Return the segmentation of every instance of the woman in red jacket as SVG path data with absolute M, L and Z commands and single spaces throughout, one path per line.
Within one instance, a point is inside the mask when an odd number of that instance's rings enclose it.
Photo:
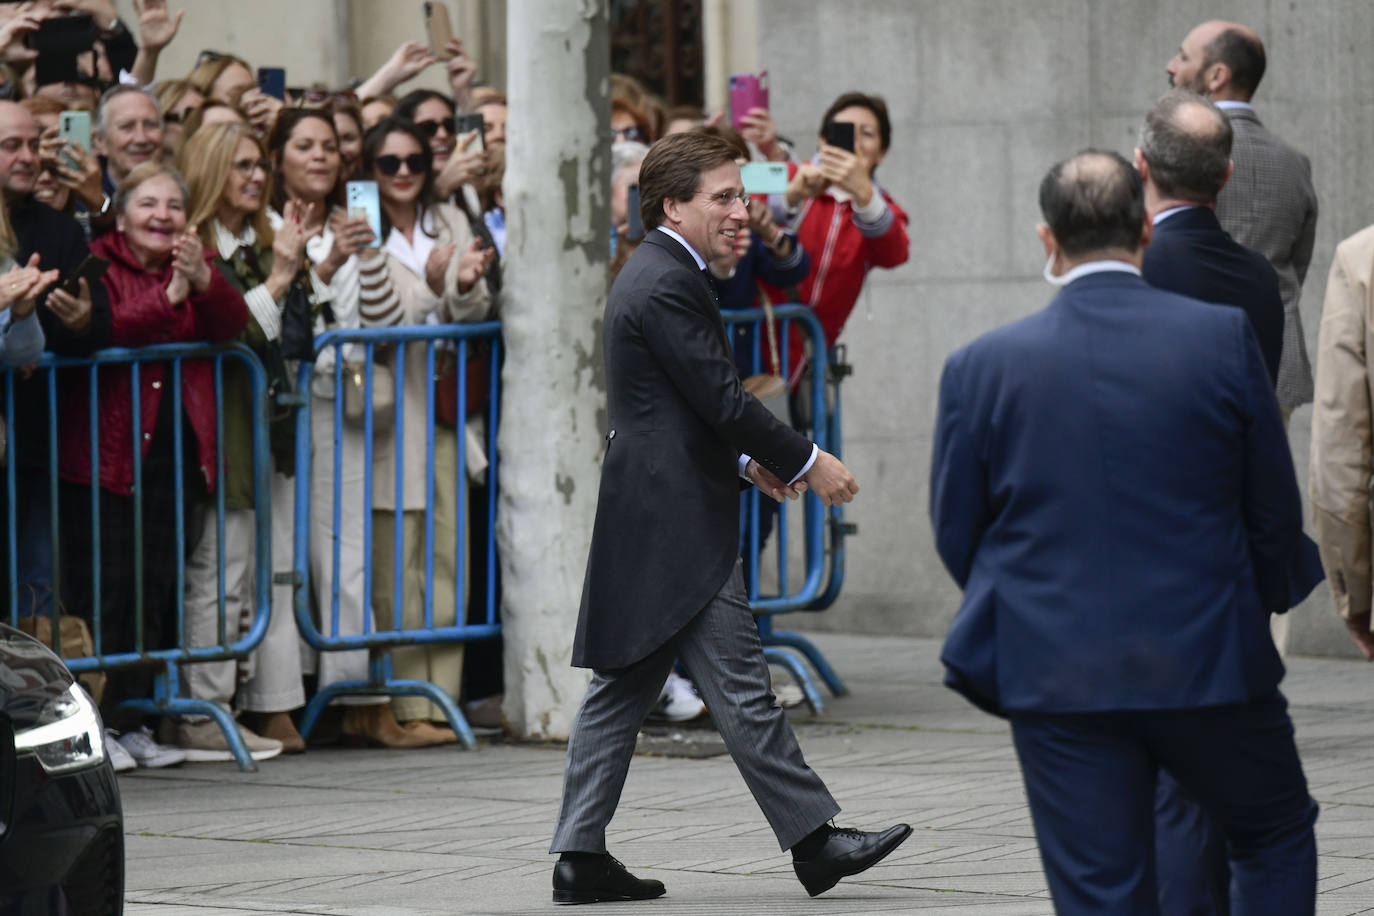
M 104 655 L 165 647 L 175 641 L 176 528 L 179 513 L 187 533 L 198 530 L 184 512 L 216 484 L 216 413 L 213 363 L 207 360 L 188 360 L 181 363 L 182 506 L 177 506 L 175 452 L 177 429 L 171 386 L 176 382 L 169 362 L 142 362 L 135 393 L 133 373 L 127 364 L 101 367 L 93 397 L 86 372 L 72 377 L 60 423 L 64 592 L 67 610 L 94 622 Z M 214 254 L 203 249 L 193 227 L 187 227 L 187 190 L 177 172 L 161 163 L 145 163 L 127 175 L 115 194 L 116 230 L 94 241 L 90 252 L 110 262 L 102 280 L 108 292 L 112 314 L 111 342 L 122 347 L 189 341 L 223 341 L 238 335 L 250 316 L 242 297 L 212 265 Z M 124 698 L 150 696 L 147 669 L 135 670 L 122 677 L 111 676 L 102 703 L 106 723 L 126 728 L 140 719 L 115 709 Z M 173 757 L 150 749 L 151 741 L 122 742 L 144 764 Z M 133 448 L 135 395 L 137 399 L 141 469 L 136 477 Z M 92 517 L 93 487 L 98 486 L 98 520 Z M 99 561 L 99 606 L 95 606 L 96 557 Z M 142 642 L 136 640 L 136 620 L 143 621 Z M 136 548 L 141 528 L 141 575 Z

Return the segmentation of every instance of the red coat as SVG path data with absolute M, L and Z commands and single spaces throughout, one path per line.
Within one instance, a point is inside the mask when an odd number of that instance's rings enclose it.
M 839 200 L 827 193 L 806 201 L 794 225 L 798 242 L 811 256 L 811 271 L 799 288 L 801 302 L 810 305 L 823 327 L 827 346 L 833 346 L 855 305 L 868 271 L 871 267 L 893 268 L 905 262 L 909 254 L 909 241 L 906 229 L 909 217 L 886 192 L 881 192 L 892 213 L 891 223 L 881 235 L 867 238 L 854 222 L 852 202 Z M 789 383 L 796 384 L 801 355 L 801 332 L 794 327 L 789 348 Z M 769 298 L 776 302 L 792 301 L 783 291 L 772 291 Z M 796 164 L 790 164 L 789 175 L 795 174 Z
M 162 343 L 229 340 L 239 333 L 250 318 L 243 298 L 213 265 L 214 252 L 205 252 L 212 280 L 205 294 L 192 294 L 179 305 L 170 304 L 165 291 L 172 274 L 170 265 L 157 272 L 145 272 L 121 233 L 111 232 L 92 242 L 90 252 L 111 262 L 102 279 L 110 297 L 112 346 L 133 347 Z M 128 364 L 103 367 L 99 374 L 98 411 L 100 487 L 130 496 L 133 482 L 131 372 Z M 185 456 L 187 461 L 197 461 L 208 489 L 213 490 L 216 418 L 213 364 L 207 360 L 189 360 L 182 362 L 182 407 L 195 435 L 199 454 Z M 79 483 L 90 483 L 90 406 L 87 374 L 73 373 L 60 420 L 60 470 L 62 479 Z M 150 446 L 170 365 L 162 362 L 144 362 L 140 370 L 142 447 L 145 457 Z

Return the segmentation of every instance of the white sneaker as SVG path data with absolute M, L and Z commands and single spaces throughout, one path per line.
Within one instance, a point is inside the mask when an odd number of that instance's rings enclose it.
M 215 720 L 207 718 L 199 722 L 177 721 L 175 731 L 177 743 L 189 762 L 210 762 L 229 761 L 234 759 L 223 731 Z M 253 760 L 258 761 L 270 759 L 282 754 L 283 746 L 280 741 L 259 735 L 239 724 L 239 732 Z
M 187 760 L 185 752 L 180 749 L 159 744 L 155 740 L 148 726 L 143 726 L 138 731 L 126 732 L 118 737 L 118 742 L 129 754 L 139 766 L 150 768 L 159 768 L 179 764 Z
M 674 672 L 670 672 L 662 690 L 657 704 L 650 714 L 650 718 L 672 722 L 682 722 L 697 718 L 706 711 L 706 706 L 697 694 L 692 682 Z
M 104 743 L 105 751 L 115 772 L 122 772 L 136 768 L 137 763 L 134 759 L 118 740 L 118 734 L 114 729 L 106 728 L 104 735 Z

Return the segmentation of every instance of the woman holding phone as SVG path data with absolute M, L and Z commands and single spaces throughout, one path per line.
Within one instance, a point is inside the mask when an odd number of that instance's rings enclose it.
M 480 130 L 459 131 L 455 106 L 449 98 L 435 91 L 420 89 L 407 94 L 397 104 L 393 115 L 412 122 L 423 133 L 432 156 L 435 193 L 438 200 L 448 200 L 485 171 L 487 162 Z
M 465 562 L 467 519 L 457 518 L 458 492 L 458 448 L 464 448 L 470 477 L 485 470 L 485 449 L 480 433 L 480 416 L 455 430 L 434 429 L 433 481 L 434 540 L 432 582 L 426 583 L 426 483 L 431 470 L 426 452 L 427 406 L 432 384 L 425 343 L 404 346 L 404 385 L 397 402 L 403 406 L 404 440 L 398 443 L 394 425 L 374 449 L 372 605 L 380 628 L 393 628 L 398 617 L 405 629 L 424 627 L 426 597 L 432 602 L 434 626 L 450 626 L 461 619 L 458 602 L 468 596 L 456 594 L 460 559 Z M 365 296 L 362 303 L 363 324 L 377 326 L 478 321 L 487 316 L 491 300 L 483 278 L 495 255 L 472 234 L 466 215 L 451 204 L 436 201 L 431 153 L 426 135 L 410 121 L 390 117 L 370 131 L 364 145 L 365 175 L 377 182 L 382 211 L 382 236 L 395 293 L 388 297 Z M 434 682 L 457 699 L 461 688 L 463 645 L 400 647 L 392 655 L 395 676 Z M 446 741 L 457 740 L 439 708 L 423 698 L 399 697 L 392 701 L 396 716 L 415 734 Z M 401 524 L 402 566 L 395 565 L 396 524 Z M 402 349 L 398 347 L 386 356 L 397 378 Z M 399 591 L 403 603 L 397 614 L 395 596 Z M 399 461 L 403 483 L 395 486 Z
M 338 328 L 360 327 L 359 302 L 363 285 L 381 290 L 388 286 L 386 261 L 373 246 L 375 238 L 365 219 L 348 219 L 342 207 L 342 161 L 332 116 L 320 109 L 284 109 L 269 136 L 268 149 L 274 168 L 272 224 L 278 231 L 284 222 L 288 201 L 295 201 L 301 220 L 316 309 L 315 334 L 328 330 L 327 314 Z M 312 465 L 310 567 L 320 632 L 329 637 L 362 634 L 367 605 L 364 585 L 363 492 L 366 473 L 364 431 L 346 422 L 339 423 L 338 524 L 335 528 L 335 469 L 336 399 L 344 396 L 335 387 L 336 350 L 332 347 L 318 354 L 312 386 Z M 386 697 L 344 696 L 337 701 L 345 710 L 340 728 L 346 738 L 385 747 L 416 747 L 428 744 L 398 726 Z M 344 680 L 368 680 L 368 653 L 364 650 L 319 652 L 317 671 L 320 688 Z M 355 344 L 340 348 L 345 361 L 361 361 L 363 354 Z M 339 558 L 336 568 L 333 551 L 337 542 Z M 339 624 L 334 627 L 335 599 Z

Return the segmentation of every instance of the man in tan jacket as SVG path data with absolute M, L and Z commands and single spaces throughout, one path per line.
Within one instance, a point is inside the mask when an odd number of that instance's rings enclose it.
M 1374 312 L 1374 226 L 1369 226 L 1338 244 L 1329 275 L 1319 335 L 1313 418 L 1309 486 L 1321 558 L 1337 608 L 1365 659 L 1374 660 L 1374 635 L 1371 631 L 1371 521 L 1370 512 L 1371 456 L 1371 406 L 1374 396 L 1368 363 Z

